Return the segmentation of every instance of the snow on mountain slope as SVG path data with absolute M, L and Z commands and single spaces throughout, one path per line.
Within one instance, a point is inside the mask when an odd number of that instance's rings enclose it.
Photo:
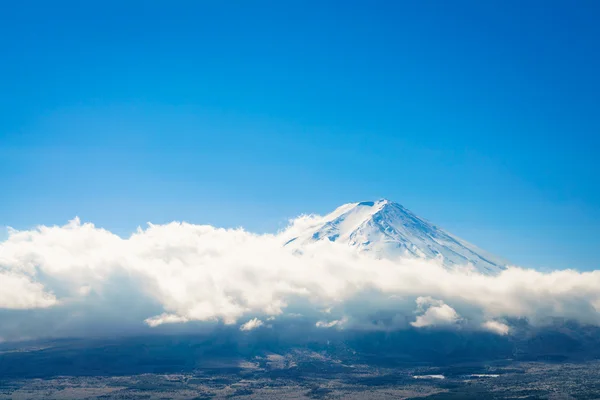
M 384 199 L 374 202 L 349 203 L 341 206 L 287 241 L 285 245 L 299 250 L 303 245 L 320 240 L 328 240 L 349 245 L 362 252 L 366 252 L 378 258 L 395 258 L 401 256 L 409 256 L 428 259 L 440 258 L 444 266 L 451 268 L 471 265 L 479 272 L 485 274 L 497 274 L 506 266 L 506 261 L 492 255 L 420 218 L 399 204 Z

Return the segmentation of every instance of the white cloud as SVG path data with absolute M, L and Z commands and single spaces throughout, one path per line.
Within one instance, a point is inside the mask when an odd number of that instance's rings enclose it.
M 438 263 L 415 260 L 379 260 L 359 255 L 347 246 L 324 241 L 308 245 L 300 255 L 281 245 L 291 231 L 273 235 L 256 235 L 240 229 L 224 229 L 176 222 L 139 229 L 128 238 L 122 238 L 108 231 L 76 219 L 63 226 L 41 227 L 26 231 L 10 230 L 8 238 L 0 244 L 0 310 L 36 310 L 36 318 L 19 328 L 16 323 L 0 325 L 0 336 L 8 338 L 3 329 L 10 324 L 13 334 L 20 329 L 29 329 L 35 332 L 20 332 L 24 336 L 46 331 L 54 324 L 62 329 L 61 334 L 79 320 L 76 315 L 87 315 L 101 323 L 103 318 L 118 317 L 117 330 L 124 320 L 153 327 L 202 321 L 235 324 L 241 319 L 282 317 L 277 321 L 299 314 L 322 327 L 345 320 L 344 327 L 363 326 L 379 329 L 385 324 L 373 321 L 386 312 L 397 327 L 415 326 L 451 326 L 460 321 L 461 327 L 505 333 L 506 325 L 498 321 L 508 318 L 528 318 L 532 324 L 541 324 L 549 317 L 562 317 L 588 324 L 600 325 L 600 271 L 582 272 L 567 270 L 548 273 L 512 267 L 497 276 L 484 276 L 460 269 L 448 271 Z M 318 217 L 303 217 L 292 222 L 291 230 L 318 221 Z M 321 321 L 323 310 L 327 310 L 327 321 Z M 415 300 L 419 314 L 413 319 Z
M 417 312 L 421 313 L 411 325 L 418 328 L 434 326 L 447 326 L 452 325 L 459 321 L 460 317 L 454 309 L 440 300 L 436 300 L 430 297 L 419 297 L 416 299 L 417 307 Z
M 317 321 L 315 325 L 316 327 L 321 328 L 329 328 L 336 327 L 340 328 L 344 326 L 348 321 L 348 320 L 345 316 L 344 318 L 327 322 L 328 321 Z
M 44 308 L 55 306 L 58 302 L 55 296 L 50 292 L 44 291 L 43 285 L 37 282 L 33 282 L 27 274 L 23 274 L 16 271 L 3 271 L 0 268 L 0 308 L 11 309 L 21 309 Z
M 257 318 L 253 318 L 240 326 L 240 330 L 243 331 L 250 331 L 257 328 L 261 326 L 263 326 L 263 322 L 259 319 Z
M 498 321 L 491 320 L 483 323 L 482 326 L 483 329 L 500 335 L 504 335 L 508 334 L 510 330 L 509 326 L 503 323 Z
M 172 314 L 163 313 L 163 314 L 149 318 L 143 321 L 151 327 L 155 327 L 163 324 L 174 323 L 183 323 L 188 322 L 187 318 Z

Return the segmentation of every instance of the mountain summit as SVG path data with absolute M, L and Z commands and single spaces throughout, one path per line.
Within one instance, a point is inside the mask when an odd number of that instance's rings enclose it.
M 300 247 L 304 244 L 321 240 L 328 240 L 340 243 L 345 243 L 363 252 L 368 252 L 378 258 L 394 258 L 400 256 L 409 256 L 428 259 L 441 258 L 443 265 L 449 268 L 471 264 L 478 272 L 490 275 L 499 273 L 505 267 L 506 262 L 451 234 L 412 213 L 402 205 L 383 199 L 378 201 L 370 201 L 344 204 L 287 242 L 286 246 Z

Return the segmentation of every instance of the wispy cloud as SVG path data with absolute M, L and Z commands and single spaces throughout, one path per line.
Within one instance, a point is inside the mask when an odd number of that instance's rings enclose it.
M 240 326 L 240 330 L 243 331 L 250 331 L 262 326 L 263 326 L 263 322 L 259 319 L 257 318 L 253 318 Z

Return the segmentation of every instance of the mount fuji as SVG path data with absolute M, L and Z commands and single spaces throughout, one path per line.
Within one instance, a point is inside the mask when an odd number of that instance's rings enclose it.
M 461 266 L 470 266 L 477 272 L 488 275 L 498 274 L 506 267 L 507 262 L 443 230 L 431 223 L 419 217 L 401 205 L 387 200 L 383 200 L 344 204 L 331 213 L 320 219 L 300 233 L 287 241 L 285 245 L 299 250 L 308 243 L 324 240 L 346 244 L 360 252 L 369 254 L 377 258 L 392 259 L 403 256 L 427 259 L 439 259 L 445 267 L 451 269 Z

